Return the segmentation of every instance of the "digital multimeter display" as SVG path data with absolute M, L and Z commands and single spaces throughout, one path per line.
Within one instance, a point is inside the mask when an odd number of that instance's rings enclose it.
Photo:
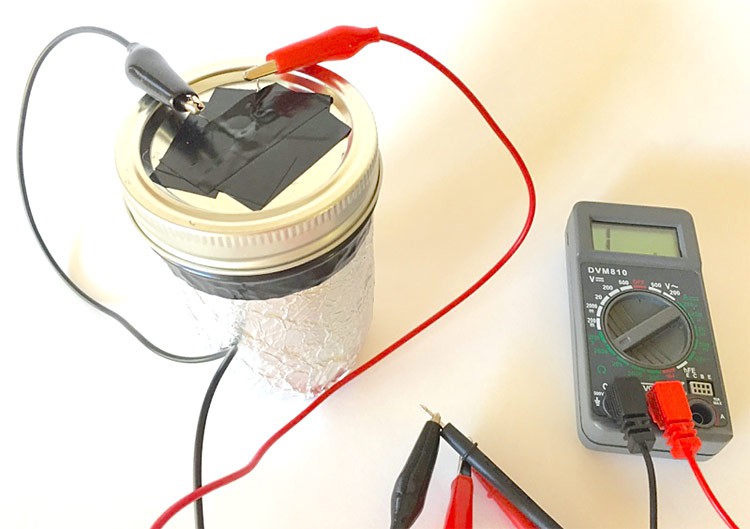
M 679 242 L 676 228 L 606 223 L 593 221 L 591 225 L 593 244 L 594 250 L 674 257 L 680 257 Z
M 573 340 L 579 437 L 585 446 L 599 450 L 628 452 L 623 436 L 606 414 L 604 399 L 607 388 L 616 377 L 637 377 L 646 390 L 658 380 L 677 380 L 683 384 L 703 445 L 697 455 L 705 457 L 717 453 L 732 437 L 731 425 L 701 271 L 701 264 L 694 224 L 688 212 L 675 209 L 586 202 L 580 202 L 573 208 L 566 231 L 568 273 Z M 663 438 L 658 438 L 653 452 L 657 455 L 669 454 Z

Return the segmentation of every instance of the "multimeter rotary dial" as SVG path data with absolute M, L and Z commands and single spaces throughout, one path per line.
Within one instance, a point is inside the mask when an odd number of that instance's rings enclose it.
M 683 311 L 669 300 L 657 294 L 646 291 L 629 291 L 616 296 L 609 301 L 603 313 L 603 328 L 609 342 L 618 354 L 628 361 L 641 367 L 653 369 L 664 369 L 676 366 L 688 356 L 692 342 L 692 333 L 689 321 Z

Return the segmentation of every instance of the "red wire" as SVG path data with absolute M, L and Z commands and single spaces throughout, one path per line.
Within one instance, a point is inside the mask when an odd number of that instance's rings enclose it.
M 252 471 L 271 447 L 283 436 L 337 391 L 363 373 L 383 360 L 396 350 L 448 313 L 470 296 L 496 274 L 501 267 L 512 257 L 527 236 L 533 221 L 536 205 L 534 186 L 529 172 L 519 153 L 479 100 L 463 82 L 444 65 L 424 51 L 402 39 L 381 33 L 381 40 L 400 46 L 422 58 L 444 74 L 468 98 L 513 157 L 521 172 L 528 190 L 529 206 L 525 223 L 520 233 L 512 245 L 495 265 L 463 293 L 377 355 L 334 384 L 285 425 L 270 437 L 260 448 L 248 464 L 240 469 L 201 487 L 188 494 L 168 508 L 154 523 L 151 529 L 161 529 L 178 512 L 198 499 L 219 488 L 243 477 Z
M 737 525 L 731 518 L 720 503 L 710 488 L 702 473 L 692 452 L 688 451 L 685 455 L 688 462 L 695 476 L 703 491 L 714 508 L 727 526 L 733 529 L 740 529 Z

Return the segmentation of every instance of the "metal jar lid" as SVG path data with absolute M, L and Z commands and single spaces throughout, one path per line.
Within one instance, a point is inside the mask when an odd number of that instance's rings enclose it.
M 374 208 L 381 181 L 381 167 L 375 123 L 371 111 L 359 93 L 342 78 L 322 67 L 311 67 L 298 72 L 269 77 L 264 82 L 277 82 L 292 90 L 322 93 L 333 97 L 331 112 L 352 128 L 351 133 L 263 209 L 254 212 L 220 192 L 216 199 L 168 189 L 152 182 L 149 176 L 168 147 L 176 131 L 168 118 L 171 111 L 147 97 L 141 100 L 139 108 L 126 122 L 117 144 L 116 165 L 123 186 L 126 205 L 136 225 L 157 253 L 172 263 L 212 274 L 244 276 L 273 273 L 299 266 L 327 253 L 352 236 L 368 219 Z M 248 65 L 244 64 L 207 73 L 196 78 L 190 84 L 203 100 L 209 99 L 211 91 L 218 86 L 256 89 L 256 82 L 248 83 L 242 77 Z

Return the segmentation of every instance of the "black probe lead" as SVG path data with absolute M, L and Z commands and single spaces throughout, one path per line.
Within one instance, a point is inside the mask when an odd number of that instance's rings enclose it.
M 157 100 L 179 111 L 196 112 L 202 110 L 202 103 L 188 85 L 178 77 L 157 52 L 136 43 L 132 43 L 118 34 L 109 30 L 93 26 L 82 26 L 67 30 L 56 37 L 43 49 L 32 67 L 23 94 L 18 128 L 16 154 L 18 178 L 26 215 L 36 240 L 45 256 L 62 280 L 77 294 L 95 308 L 118 322 L 149 350 L 165 359 L 183 363 L 198 363 L 216 360 L 225 356 L 232 348 L 227 348 L 208 355 L 192 357 L 178 355 L 168 352 L 154 344 L 142 334 L 123 316 L 94 299 L 80 288 L 65 272 L 54 258 L 43 239 L 32 213 L 26 185 L 23 156 L 23 149 L 27 114 L 32 89 L 38 73 L 44 61 L 52 50 L 63 41 L 72 36 L 85 33 L 97 34 L 110 38 L 129 50 L 126 66 L 126 72 L 131 81 Z

